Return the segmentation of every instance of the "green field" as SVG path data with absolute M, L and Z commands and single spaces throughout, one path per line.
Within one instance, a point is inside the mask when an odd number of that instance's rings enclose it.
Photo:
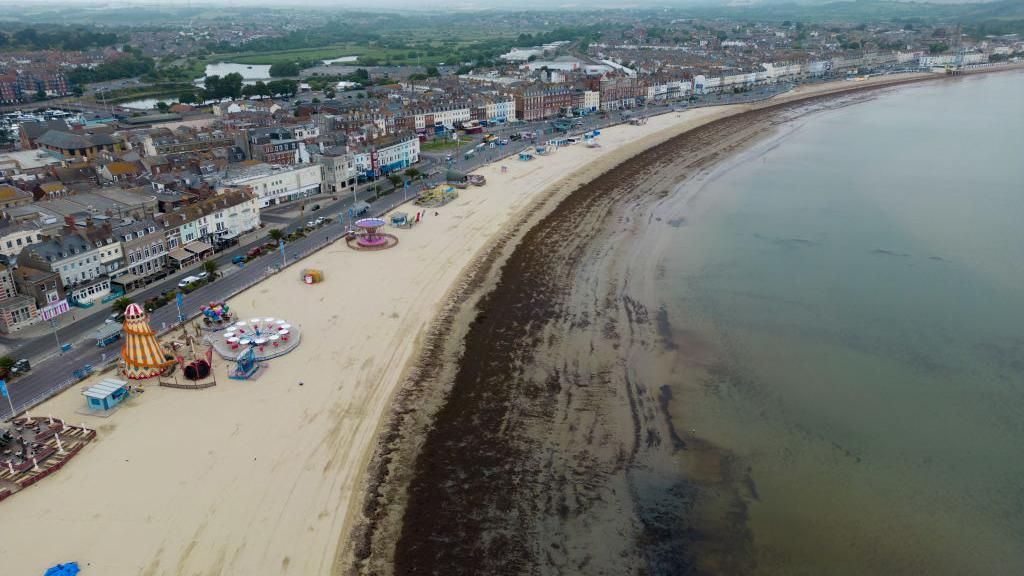
M 455 148 L 457 144 L 466 145 L 472 145 L 471 140 L 461 140 L 457 142 L 455 141 L 444 139 L 446 140 L 435 140 L 428 142 L 422 143 L 420 147 L 421 151 L 429 152 Z
M 105 93 L 103 98 L 98 99 L 93 95 L 92 101 L 114 104 L 124 102 L 149 98 L 153 98 L 177 96 L 186 92 L 191 92 L 196 89 L 192 84 L 186 83 L 162 83 L 154 85 L 126 88 L 118 90 L 113 90 Z
M 362 59 L 373 58 L 379 65 L 387 61 L 393 64 L 409 64 L 434 65 L 451 59 L 455 56 L 446 50 L 444 54 L 428 55 L 425 50 L 409 49 L 394 49 L 348 44 L 343 44 L 318 48 L 266 52 L 214 54 L 206 59 L 210 62 L 224 61 L 245 64 L 272 64 L 305 60 L 325 60 L 347 56 L 357 56 Z

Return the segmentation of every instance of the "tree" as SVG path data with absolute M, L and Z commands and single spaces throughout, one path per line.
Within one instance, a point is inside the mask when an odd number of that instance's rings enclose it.
M 409 168 L 404 172 L 406 176 L 408 176 L 411 180 L 415 180 L 421 175 L 420 171 L 415 168 Z
M 219 266 L 216 260 L 211 259 L 203 262 L 203 267 L 204 271 L 208 273 L 211 281 L 218 276 L 217 272 Z
M 8 355 L 3 355 L 5 356 L 0 357 L 0 368 L 7 372 L 11 371 L 10 370 L 16 362 L 15 359 Z
M 326 90 L 325 95 L 328 99 L 332 99 L 336 97 L 336 92 L 333 90 Z
M 169 110 L 169 106 L 166 102 L 162 101 L 158 101 L 155 106 L 161 113 L 165 113 Z
M 77 97 L 81 97 L 84 93 L 84 89 L 79 85 L 74 85 L 71 89 L 72 94 Z
M 275 80 L 266 84 L 269 95 L 292 96 L 298 91 L 298 82 L 293 80 Z
M 121 297 L 113 301 L 112 306 L 112 311 L 116 314 L 123 314 L 128 306 L 132 303 L 131 299 L 126 297 Z
M 397 189 L 401 185 L 403 181 L 401 176 L 392 173 L 387 176 L 388 180 L 392 183 L 393 188 Z
M 242 96 L 243 77 L 238 73 L 232 73 L 222 77 L 215 75 L 204 78 L 204 95 L 206 99 L 210 99 L 219 100 L 225 98 L 230 98 L 235 99 Z
M 35 96 L 37 100 L 42 100 L 46 99 L 46 95 L 45 91 L 43 87 L 39 87 L 36 92 Z
M 269 70 L 270 77 L 289 77 L 298 76 L 300 72 L 300 66 L 298 62 L 281 62 L 272 64 Z
M 281 229 L 274 229 L 268 230 L 268 236 L 276 242 L 279 242 L 284 235 Z
M 426 74 L 431 77 L 435 77 L 439 76 L 439 72 L 436 66 L 428 66 L 426 69 Z

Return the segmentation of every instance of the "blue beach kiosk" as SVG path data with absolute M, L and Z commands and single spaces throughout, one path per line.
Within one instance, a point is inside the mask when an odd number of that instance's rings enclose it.
M 127 381 L 109 379 L 104 379 L 83 391 L 83 395 L 86 397 L 89 408 L 98 411 L 105 411 L 110 410 L 122 401 L 127 398 L 128 392 L 126 389 Z

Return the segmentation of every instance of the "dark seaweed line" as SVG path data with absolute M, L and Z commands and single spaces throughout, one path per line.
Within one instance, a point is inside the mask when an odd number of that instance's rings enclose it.
M 412 415 L 422 410 L 419 400 L 438 385 L 435 380 L 444 364 L 446 343 L 452 334 L 453 320 L 460 310 L 482 286 L 510 243 L 520 236 L 523 228 L 542 210 L 549 209 L 545 204 L 539 203 L 492 246 L 468 269 L 464 278 L 457 286 L 428 331 L 418 360 L 408 374 L 405 383 L 396 395 L 393 410 L 381 434 L 377 449 L 368 469 L 366 492 L 363 501 L 363 519 L 357 524 L 348 538 L 355 562 L 346 566 L 344 558 L 345 548 L 340 546 L 335 570 L 358 572 L 366 566 L 362 561 L 368 558 L 373 551 L 374 538 L 387 511 L 385 497 L 402 491 L 396 486 L 387 487 L 391 475 L 389 470 L 395 459 L 405 433 L 421 429 L 414 426 L 409 430 Z M 862 87 L 841 93 L 820 95 L 803 100 L 773 105 L 721 119 L 675 137 L 625 162 L 631 162 L 642 156 L 659 154 L 674 141 L 693 137 L 696 131 L 715 131 L 727 126 L 728 122 L 780 109 L 790 108 L 814 101 L 824 101 L 856 92 L 893 87 L 897 83 L 874 87 Z M 612 171 L 622 169 L 620 165 L 594 178 L 599 180 Z M 583 185 L 562 202 L 567 203 L 581 191 Z M 560 211 L 563 206 L 559 204 L 554 211 Z M 909 80 L 900 84 L 917 81 Z

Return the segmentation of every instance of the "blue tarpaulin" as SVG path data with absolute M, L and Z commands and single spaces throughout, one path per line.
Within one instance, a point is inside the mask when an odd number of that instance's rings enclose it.
M 44 574 L 44 576 L 76 576 L 80 571 L 80 570 L 76 562 L 69 562 L 71 563 L 59 564 L 48 569 Z

